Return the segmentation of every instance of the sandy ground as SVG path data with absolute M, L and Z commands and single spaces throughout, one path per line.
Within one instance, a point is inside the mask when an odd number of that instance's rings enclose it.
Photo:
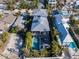
M 18 56 L 18 51 L 19 51 L 17 47 L 17 40 L 19 40 L 19 37 L 14 34 L 11 34 L 10 37 L 9 43 L 7 45 L 4 51 L 0 56 L 0 59 L 19 59 Z M 10 51 L 13 50 L 15 51 Z

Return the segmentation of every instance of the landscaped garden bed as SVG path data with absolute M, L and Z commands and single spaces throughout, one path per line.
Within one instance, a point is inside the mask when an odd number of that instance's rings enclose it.
M 75 33 L 79 36 L 79 28 L 75 29 L 74 28 Z
M 78 48 L 79 48 L 79 37 L 77 37 L 75 31 L 72 31 L 75 29 L 69 28 L 69 32 L 70 34 L 74 40 Z

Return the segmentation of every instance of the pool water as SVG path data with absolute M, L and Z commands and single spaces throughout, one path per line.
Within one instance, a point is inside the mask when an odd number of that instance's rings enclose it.
M 69 46 L 71 48 L 77 48 L 76 44 L 74 43 L 76 42 L 71 42 Z
M 65 16 L 69 16 L 69 13 L 66 11 L 61 11 L 61 15 Z
M 32 48 L 38 50 L 39 50 L 39 43 L 38 38 L 34 37 L 33 37 L 32 42 Z

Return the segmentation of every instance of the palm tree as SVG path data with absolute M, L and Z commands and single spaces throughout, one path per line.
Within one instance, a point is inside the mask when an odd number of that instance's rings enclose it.
M 56 9 L 57 7 L 60 11 L 64 5 L 61 3 L 61 0 L 57 0 Z
M 3 14 L 0 14 L 0 18 L 2 18 Z
M 7 9 L 12 10 L 14 9 L 15 1 L 16 0 L 8 0 Z
M 8 32 L 4 32 L 2 35 L 2 41 L 5 43 L 9 38 L 9 33 Z
M 56 27 L 51 28 L 51 30 L 52 40 L 54 40 L 58 41 L 57 36 L 58 34 L 59 36 L 59 32 L 54 28 Z
M 20 11 L 14 14 L 18 19 L 18 16 L 22 13 Z
M 57 56 L 61 55 L 62 51 L 62 48 L 61 47 L 58 43 L 58 41 L 57 43 L 54 39 L 52 42 L 52 55 L 53 53 L 56 57 Z
M 79 24 L 79 20 L 76 19 L 75 16 L 71 15 L 70 18 L 70 22 L 71 26 L 76 25 L 78 25 Z
M 35 7 L 38 8 L 39 0 L 33 0 L 34 4 Z
M 55 36 L 59 34 L 59 31 L 58 33 L 57 28 L 56 30 L 54 26 L 53 29 L 53 33 Z
M 43 57 L 47 57 L 48 56 L 48 52 L 47 49 L 42 50 L 44 51 L 40 51 L 40 56 Z
M 9 2 L 8 1 L 7 8 L 8 10 L 12 10 L 14 8 L 13 5 L 14 4 L 12 4 Z
M 50 16 L 52 12 L 52 6 L 48 4 L 47 7 L 49 17 Z
M 44 4 L 45 8 L 47 8 L 48 2 L 48 0 L 44 0 Z
M 0 38 L 0 47 L 2 47 L 3 43 L 3 42 Z
M 31 49 L 32 45 L 32 33 L 31 32 L 27 32 L 26 35 L 25 42 L 26 40 L 26 47 L 27 49 Z
M 35 50 L 31 50 L 30 53 L 31 54 L 27 57 L 40 57 L 39 51 Z
M 20 3 L 19 8 L 25 9 L 28 8 L 28 3 L 23 0 L 21 0 Z

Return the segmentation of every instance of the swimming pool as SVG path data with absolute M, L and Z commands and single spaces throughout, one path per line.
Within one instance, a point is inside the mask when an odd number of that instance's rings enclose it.
M 76 42 L 71 42 L 69 46 L 71 48 L 77 48 L 76 44 L 74 43 Z
M 34 37 L 33 37 L 32 42 L 32 48 L 38 50 L 39 50 L 39 43 L 38 38 Z
M 63 16 L 69 16 L 69 13 L 66 11 L 62 11 L 59 13 Z

